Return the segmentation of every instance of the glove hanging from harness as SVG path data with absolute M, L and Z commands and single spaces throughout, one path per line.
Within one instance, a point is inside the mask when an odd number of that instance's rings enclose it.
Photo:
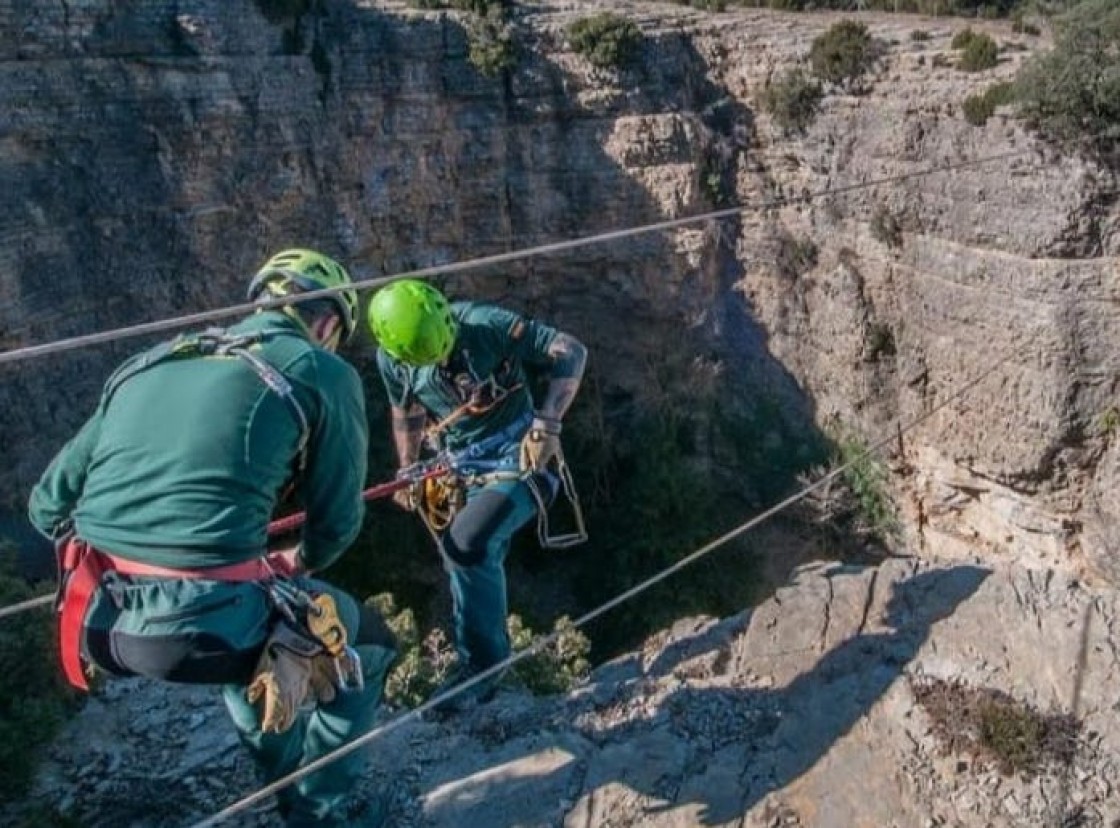
M 308 705 L 330 703 L 336 696 L 333 659 L 327 655 L 324 648 L 285 621 L 280 621 L 273 630 L 266 644 L 252 681 L 247 688 L 247 698 L 250 703 L 262 702 L 261 729 L 264 733 L 283 733 L 293 725 L 300 710 Z
M 267 641 L 247 691 L 247 699 L 252 703 L 262 702 L 261 728 L 264 733 L 283 733 L 293 725 L 300 710 L 314 705 L 332 702 L 340 689 L 345 692 L 361 689 L 363 681 L 360 660 L 356 652 L 347 645 L 346 629 L 339 618 L 333 597 L 326 594 L 312 596 L 281 580 L 270 585 L 275 602 L 283 617 L 275 625 Z

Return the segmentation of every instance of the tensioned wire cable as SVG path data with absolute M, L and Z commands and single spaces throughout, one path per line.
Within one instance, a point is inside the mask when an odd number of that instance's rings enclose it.
M 903 426 L 900 420 L 890 434 L 805 487 L 737 527 L 710 541 L 688 555 L 573 621 L 570 628 L 577 629 L 652 587 L 804 498 L 921 423 L 964 395 L 1006 363 L 1011 355 L 1009 351 L 941 402 Z M 189 828 L 209 828 L 240 812 L 374 740 L 414 720 L 446 701 L 539 652 L 556 641 L 566 631 L 555 631 L 451 689 L 428 700 L 412 710 L 393 719 L 318 759 L 238 800 L 212 816 L 194 824 Z
M 245 314 L 256 310 L 281 307 L 330 296 L 350 290 L 379 287 L 402 278 L 422 278 L 456 273 L 623 239 L 648 233 L 673 229 L 696 223 L 722 219 L 749 212 L 757 212 L 933 175 L 995 162 L 1042 151 L 1043 147 L 1033 146 L 1002 153 L 954 162 L 901 174 L 815 191 L 798 196 L 777 198 L 750 205 L 739 205 L 690 216 L 658 222 L 451 263 L 431 266 L 415 270 L 292 295 L 263 302 L 250 302 L 38 344 L 0 352 L 0 365 L 142 335 L 156 333 Z
M 6 607 L 0 608 L 0 619 L 40 606 L 45 606 L 53 600 L 54 593 L 22 601 Z

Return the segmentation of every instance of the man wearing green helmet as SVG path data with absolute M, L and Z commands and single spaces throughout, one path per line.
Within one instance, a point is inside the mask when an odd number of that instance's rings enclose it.
M 356 326 L 357 295 L 343 266 L 316 251 L 294 249 L 270 257 L 252 280 L 248 298 L 266 306 L 230 327 L 180 336 L 128 359 L 107 380 L 95 412 L 52 462 L 30 496 L 29 515 L 35 527 L 56 541 L 64 576 L 60 588 L 60 649 L 64 671 L 74 685 L 86 688 L 87 663 L 115 675 L 139 675 L 176 682 L 220 684 L 230 716 L 266 780 L 277 779 L 334 750 L 371 728 L 396 643 L 379 617 L 351 596 L 310 575 L 336 561 L 356 538 L 362 522 L 369 431 L 359 374 L 334 351 Z M 377 825 L 383 803 L 375 802 L 356 823 L 350 823 L 351 791 L 363 768 L 357 751 L 279 791 L 280 810 L 289 826 Z M 306 511 L 299 545 L 268 553 L 268 524 L 280 501 L 292 494 Z M 314 632 L 311 609 L 335 637 L 333 651 Z M 298 293 L 331 291 L 299 302 Z
M 394 500 L 405 509 L 419 508 L 434 536 L 450 579 L 454 635 L 459 662 L 441 692 L 501 662 L 510 654 L 504 562 L 512 536 L 555 494 L 555 461 L 563 462 L 560 444 L 561 422 L 579 388 L 588 354 L 574 336 L 502 307 L 468 302 L 451 303 L 434 287 L 418 280 L 404 279 L 382 288 L 370 301 L 367 320 L 378 343 L 377 365 L 390 401 L 394 443 L 402 471 L 419 461 L 424 442 L 450 460 L 459 488 L 442 492 L 443 509 L 432 503 L 433 488 L 400 491 Z M 491 676 L 447 700 L 440 708 L 451 712 L 490 696 L 499 676 Z M 536 376 L 547 381 L 538 401 L 530 392 L 530 380 Z

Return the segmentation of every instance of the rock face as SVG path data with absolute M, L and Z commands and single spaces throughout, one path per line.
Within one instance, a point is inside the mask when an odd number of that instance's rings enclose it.
M 875 568 L 816 564 L 797 571 L 788 586 L 755 609 L 724 620 L 689 618 L 649 640 L 642 650 L 597 668 L 587 683 L 565 697 L 535 698 L 510 689 L 466 714 L 439 721 L 419 721 L 409 713 L 387 711 L 382 735 L 367 745 L 372 768 L 362 792 L 385 791 L 392 801 L 390 825 L 401 826 L 844 826 L 1115 826 L 1120 819 L 1120 746 L 1118 630 L 1120 607 L 1116 592 L 1090 588 L 1057 574 L 893 559 Z M 257 789 L 216 692 L 128 680 L 111 683 L 68 728 L 26 806 L 60 807 L 87 827 L 192 825 Z M 957 750 L 936 736 L 937 724 L 915 700 L 915 688 L 935 679 L 958 680 L 972 687 L 1000 690 L 1043 713 L 1074 712 L 1082 722 L 1069 764 L 1043 763 L 1033 775 L 1002 774 L 996 759 Z M 232 817 L 231 825 L 275 825 L 268 801 Z
M 758 105 L 765 84 L 805 57 L 812 40 L 839 17 L 740 10 L 717 15 L 643 3 L 611 4 L 640 23 L 645 41 L 637 64 L 618 72 L 595 70 L 567 45 L 563 26 L 596 9 L 541 2 L 518 12 L 519 68 L 504 77 L 489 79 L 471 67 L 462 18 L 385 3 L 327 0 L 291 17 L 277 3 L 219 0 L 124 6 L 106 1 L 52 6 L 10 2 L 0 9 L 0 87 L 6 99 L 0 175 L 7 196 L 0 217 L 0 345 L 11 348 L 239 303 L 247 275 L 278 247 L 307 243 L 333 253 L 368 278 L 744 204 L 752 208 L 721 221 L 618 239 L 447 277 L 452 292 L 500 300 L 546 316 L 587 339 L 607 415 L 622 416 L 670 392 L 693 400 L 718 388 L 729 407 L 776 406 L 780 425 L 756 441 L 791 457 L 814 428 L 843 429 L 872 444 L 901 422 L 926 417 L 891 445 L 894 482 L 913 549 L 940 554 L 984 552 L 1117 581 L 1116 414 L 1120 223 L 1115 172 L 1038 141 L 1004 113 L 975 128 L 959 114 L 964 97 L 1008 76 L 1037 43 L 996 22 L 979 24 L 1009 48 L 996 69 L 977 75 L 953 69 L 949 40 L 964 20 L 862 17 L 886 50 L 861 95 L 832 89 L 806 135 L 784 136 Z M 103 375 L 144 337 L 0 365 L 4 500 L 17 515 L 42 466 L 92 407 Z M 353 347 L 355 361 L 368 364 L 369 342 Z M 789 198 L 858 186 L 795 204 Z M 968 394 L 931 413 L 968 384 Z

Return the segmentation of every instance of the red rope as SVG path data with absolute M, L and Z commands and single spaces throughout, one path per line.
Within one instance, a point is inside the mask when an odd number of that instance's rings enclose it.
M 362 499 L 368 501 L 390 496 L 396 492 L 420 482 L 447 473 L 446 469 L 442 467 L 436 467 L 427 470 L 417 476 L 411 476 L 378 484 L 366 489 L 362 493 Z M 306 518 L 306 512 L 299 512 L 271 521 L 268 526 L 268 535 L 274 536 L 286 533 L 302 525 Z

